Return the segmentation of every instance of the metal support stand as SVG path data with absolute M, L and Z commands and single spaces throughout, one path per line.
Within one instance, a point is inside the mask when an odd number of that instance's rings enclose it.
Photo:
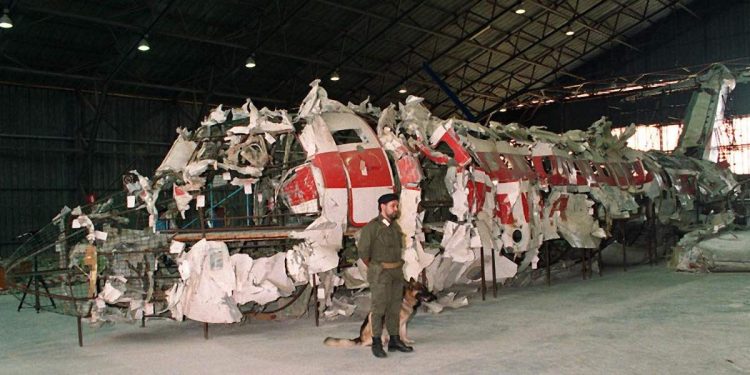
M 601 246 L 600 246 L 597 252 L 598 272 L 598 274 L 601 278 L 603 274 L 602 268 L 603 270 L 602 255 L 602 250 Z
M 492 268 L 493 288 L 493 298 L 497 298 L 497 285 L 496 264 L 496 259 L 495 251 L 491 249 Z
M 317 275 L 313 275 L 313 283 L 312 292 L 311 292 L 314 299 L 315 320 L 315 324 L 317 328 L 319 325 L 319 302 L 317 292 Z
M 484 253 L 484 247 L 480 247 L 480 256 L 481 278 L 481 290 L 482 300 L 484 301 L 486 298 L 486 279 L 485 274 Z
M 16 311 L 20 311 L 23 307 L 24 302 L 32 283 L 34 284 L 34 308 L 38 314 L 41 310 L 39 286 L 41 284 L 45 291 L 50 301 L 52 307 L 56 308 L 55 302 L 50 296 L 51 294 L 45 281 L 43 277 L 38 274 L 38 261 L 36 255 L 33 259 L 33 275 L 29 277 L 29 279 L 24 290 L 21 300 Z
M 620 226 L 621 232 L 621 236 L 623 256 L 623 268 L 624 272 L 627 272 L 627 256 L 625 234 L 625 227 L 624 223 L 621 222 L 621 228 Z
M 209 330 L 208 323 L 204 323 L 203 332 L 204 330 L 204 339 L 207 340 L 209 339 Z
M 544 246 L 545 255 L 546 269 L 546 283 L 548 287 L 551 286 L 551 255 L 549 241 L 545 241 Z
M 79 316 L 77 316 L 77 331 L 79 347 L 82 347 L 83 345 L 82 326 L 82 318 Z
M 657 223 L 655 217 L 655 213 L 654 204 L 652 200 L 647 207 L 648 211 L 648 218 L 647 222 L 650 227 L 649 233 L 651 234 L 649 240 L 648 253 L 649 263 L 652 267 L 656 262 L 656 248 L 657 234 Z
M 584 280 L 592 278 L 593 274 L 593 253 L 594 249 L 586 248 L 581 248 L 582 257 L 581 261 L 582 265 L 581 264 L 582 270 L 582 279 Z M 599 257 L 600 260 L 600 254 Z

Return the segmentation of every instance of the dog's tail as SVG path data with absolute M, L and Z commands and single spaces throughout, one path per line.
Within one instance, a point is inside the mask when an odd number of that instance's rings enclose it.
M 345 348 L 357 346 L 361 345 L 361 338 L 359 337 L 352 339 L 336 338 L 332 337 L 328 337 L 323 341 L 324 345 L 331 347 Z

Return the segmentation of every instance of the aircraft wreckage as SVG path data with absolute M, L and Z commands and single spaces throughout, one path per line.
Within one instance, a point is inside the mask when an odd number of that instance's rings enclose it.
M 23 244 L 5 263 L 8 285 L 23 300 L 30 293 L 39 309 L 39 295 L 50 310 L 78 317 L 80 339 L 81 317 L 93 322 L 161 316 L 210 323 L 236 323 L 246 315 L 270 314 L 304 301 L 303 311 L 314 299 L 316 315 L 350 314 L 356 307 L 335 296 L 335 290 L 366 288 L 364 264 L 357 260 L 355 243 L 359 228 L 377 215 L 376 197 L 393 191 L 400 194 L 401 215 L 398 220 L 404 232 L 404 277 L 421 279 L 436 293 L 458 284 L 506 282 L 562 264 L 578 263 L 585 273 L 591 271 L 592 257 L 631 226 L 656 238 L 656 230 L 675 227 L 683 233 L 728 225 L 733 217 L 729 197 L 739 191 L 733 173 L 707 160 L 713 124 L 723 118 L 723 102 L 736 82 L 726 68 L 717 65 L 707 76 L 695 78 L 693 85 L 713 88 L 694 95 L 676 153 L 634 150 L 625 146 L 634 126 L 619 137 L 612 136 L 607 119 L 595 122 L 589 129 L 556 134 L 540 128 L 490 122 L 487 126 L 455 119 L 446 120 L 433 117 L 418 96 L 381 110 L 365 102 L 345 105 L 329 98 L 317 80 L 296 114 L 256 107 L 249 101 L 240 108 L 215 108 L 196 131 L 181 129 L 167 156 L 151 177 L 132 170 L 123 177 L 123 191 L 84 207 L 67 208 Z M 680 264 L 692 268 L 689 254 Z

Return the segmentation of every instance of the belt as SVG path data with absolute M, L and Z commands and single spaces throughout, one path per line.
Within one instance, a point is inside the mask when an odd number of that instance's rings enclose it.
M 383 269 L 393 269 L 401 267 L 404 264 L 400 261 L 396 261 L 398 262 L 381 262 Z

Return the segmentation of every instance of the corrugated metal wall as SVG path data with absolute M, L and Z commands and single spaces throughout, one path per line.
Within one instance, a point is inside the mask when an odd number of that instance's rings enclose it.
M 87 125 L 95 116 L 90 104 L 96 101 L 91 94 L 55 89 L 33 88 L 0 84 L 0 257 L 8 255 L 18 244 L 13 238 L 22 233 L 35 230 L 46 224 L 66 205 L 73 207 L 83 202 L 83 192 L 80 181 L 85 181 L 85 149 L 76 135 L 82 125 Z M 167 101 L 112 96 L 108 98 L 104 119 L 99 129 L 91 173 L 91 183 L 98 197 L 121 190 L 121 174 L 133 168 L 150 175 L 158 165 L 176 136 L 175 128 L 192 124 L 195 106 Z

